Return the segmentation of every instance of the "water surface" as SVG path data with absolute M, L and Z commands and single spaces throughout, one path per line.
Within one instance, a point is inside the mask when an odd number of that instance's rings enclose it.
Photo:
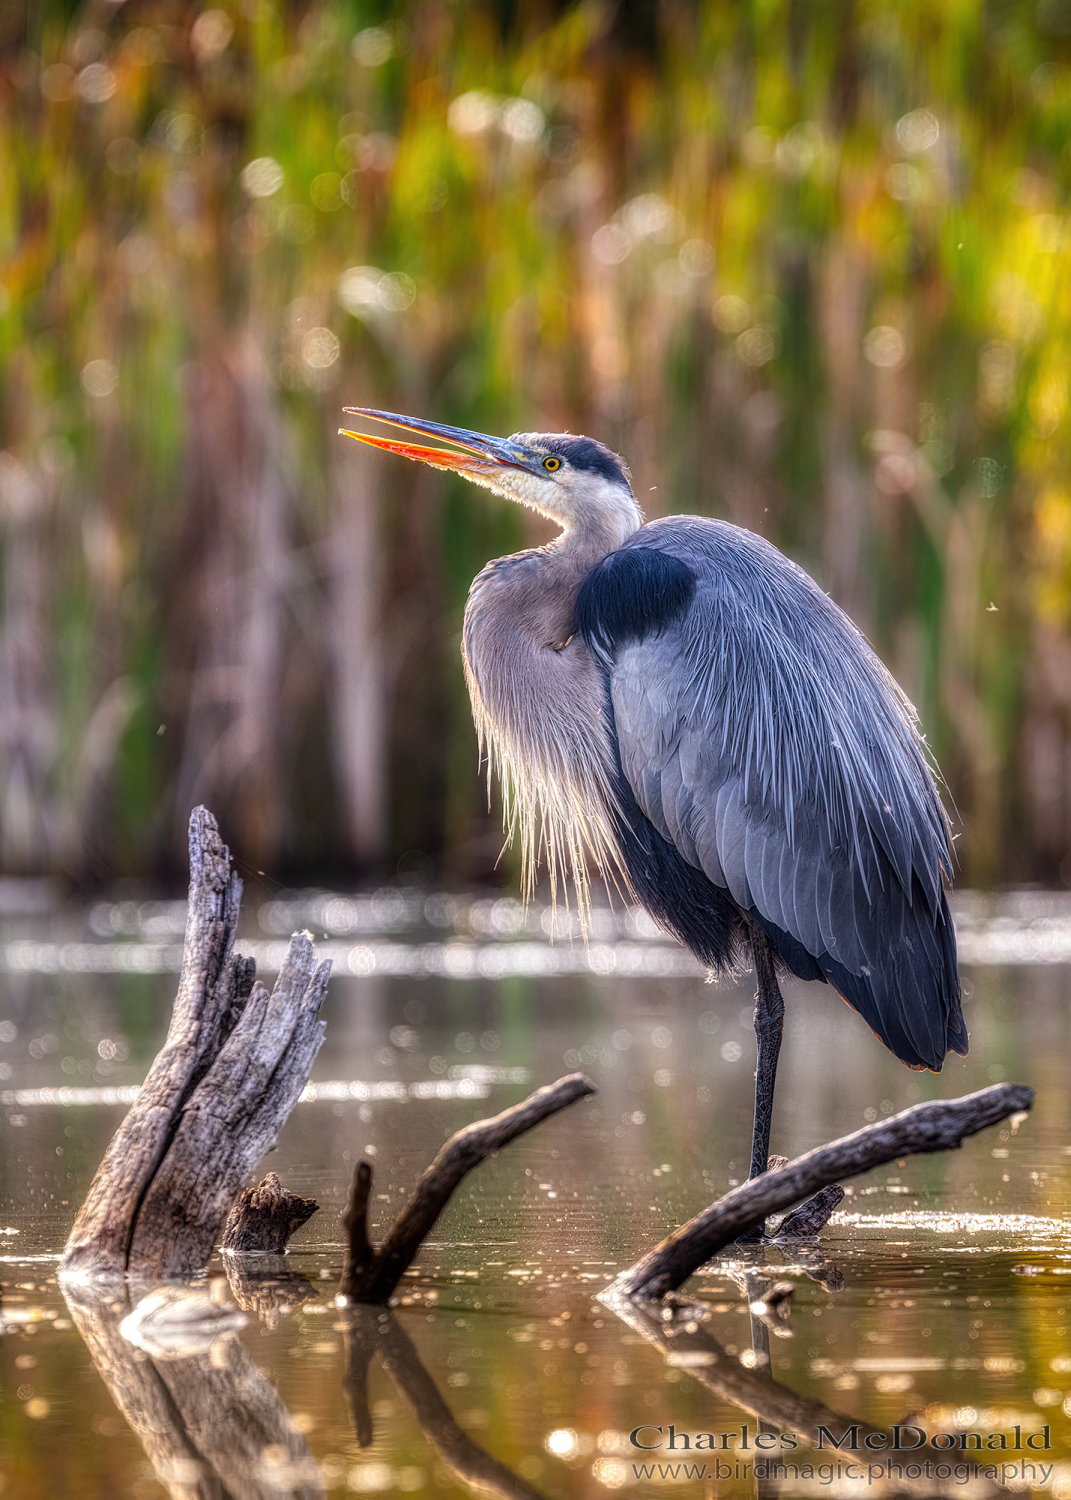
M 816 1254 L 788 1266 L 777 1249 L 717 1260 L 685 1288 L 706 1313 L 674 1347 L 599 1300 L 618 1272 L 746 1172 L 753 1061 L 751 980 L 714 985 L 634 915 L 599 916 L 591 947 L 513 902 L 394 894 L 359 899 L 322 895 L 273 900 L 248 916 L 249 937 L 269 967 L 286 932 L 306 923 L 338 962 L 326 1007 L 327 1037 L 308 1092 L 263 1167 L 322 1206 L 298 1236 L 275 1287 L 236 1286 L 251 1308 L 232 1355 L 217 1345 L 203 1377 L 252 1381 L 258 1400 L 283 1403 L 290 1436 L 244 1461 L 230 1494 L 411 1493 L 590 1495 L 621 1487 L 652 1494 L 677 1484 L 696 1494 L 892 1493 L 913 1481 L 845 1474 L 848 1450 L 775 1456 L 814 1464 L 814 1477 L 754 1478 L 755 1435 L 793 1430 L 762 1414 L 825 1409 L 841 1422 L 978 1434 L 1011 1487 L 1071 1497 L 1071 1285 L 1070 922 L 1062 900 L 1033 894 L 994 904 L 965 897 L 959 912 L 965 953 L 1002 960 L 964 966 L 972 1053 L 937 1076 L 906 1071 L 827 988 L 790 982 L 773 1148 L 790 1156 L 924 1098 L 951 1097 L 1005 1078 L 1034 1086 L 1038 1105 L 1025 1123 L 983 1133 L 956 1152 L 894 1164 L 855 1182 Z M 0 1490 L 5 1497 L 218 1495 L 204 1462 L 164 1470 L 118 1409 L 89 1343 L 56 1280 L 57 1257 L 89 1179 L 167 1027 L 181 927 L 180 908 L 123 904 L 7 918 L 0 936 L 0 1319 Z M 474 1171 L 455 1195 L 401 1291 L 391 1327 L 361 1331 L 333 1305 L 342 1251 L 339 1217 L 353 1163 L 365 1154 L 374 1162 L 373 1225 L 381 1232 L 448 1133 L 579 1067 L 600 1093 L 547 1122 Z M 785 1279 L 795 1284 L 790 1320 L 765 1331 L 747 1310 L 757 1291 Z M 355 1391 L 354 1350 L 363 1339 L 396 1341 L 369 1365 L 366 1414 Z M 915 1491 L 997 1493 L 974 1474 L 966 1486 L 953 1473 L 916 1480 Z M 217 1301 L 234 1299 L 218 1259 L 207 1275 Z M 682 1456 L 708 1466 L 704 1477 L 675 1468 Z M 714 1452 L 693 1449 L 697 1434 L 713 1434 Z

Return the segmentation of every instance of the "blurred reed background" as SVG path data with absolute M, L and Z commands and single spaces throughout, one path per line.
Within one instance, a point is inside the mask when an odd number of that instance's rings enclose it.
M 461 881 L 491 878 L 501 838 L 480 779 L 457 651 L 464 593 L 485 559 L 547 536 L 541 524 L 462 482 L 388 461 L 334 436 L 343 403 L 374 404 L 494 432 L 568 428 L 594 434 L 627 455 L 647 515 L 698 510 L 762 531 L 812 571 L 865 629 L 918 706 L 959 812 L 964 880 L 1071 882 L 1071 455 L 1069 448 L 1071 1 L 760 0 L 413 0 L 238 0 L 208 9 L 184 0 L 9 0 L 0 10 L 0 870 L 62 874 L 81 884 L 179 871 L 189 805 L 207 800 L 248 864 L 291 879 L 388 872 Z

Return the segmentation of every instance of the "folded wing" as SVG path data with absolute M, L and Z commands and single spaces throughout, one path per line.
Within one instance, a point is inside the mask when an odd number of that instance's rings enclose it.
M 578 619 L 606 667 L 624 778 L 640 811 L 685 861 L 763 926 L 786 965 L 803 978 L 826 978 L 906 1064 L 939 1069 L 947 1050 L 966 1051 L 952 926 L 943 886 L 951 870 L 947 825 L 909 704 L 856 629 L 809 577 L 761 539 L 724 523 L 680 517 L 646 525 L 587 580 Z M 667 573 L 677 579 L 675 607 L 667 610 L 640 598 L 646 577 L 657 580 L 663 598 Z M 660 566 L 640 567 L 639 550 L 665 559 Z M 695 581 L 682 604 L 681 568 Z M 622 609 L 623 581 L 632 588 L 632 608 Z

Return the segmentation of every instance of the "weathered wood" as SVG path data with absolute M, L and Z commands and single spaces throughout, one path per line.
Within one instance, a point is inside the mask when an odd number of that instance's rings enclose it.
M 1023 1085 L 999 1084 L 958 1099 L 920 1104 L 812 1151 L 731 1191 L 680 1228 L 618 1278 L 615 1284 L 628 1298 L 656 1298 L 679 1287 L 696 1269 L 751 1225 L 831 1184 L 899 1158 L 958 1147 L 964 1138 L 1033 1106 L 1034 1091 Z
M 736 1243 L 758 1243 L 767 1238 L 799 1240 L 816 1237 L 844 1197 L 843 1189 L 835 1185 L 823 1189 L 781 1220 L 774 1231 L 768 1236 L 764 1222 L 754 1226 L 737 1237 Z M 788 1165 L 789 1158 L 779 1155 L 769 1155 L 766 1172 L 777 1170 Z
M 247 1349 L 236 1338 L 221 1339 L 208 1351 L 170 1359 L 147 1357 L 119 1333 L 120 1322 L 132 1309 L 126 1288 L 118 1296 L 100 1286 L 66 1283 L 63 1290 L 72 1317 L 111 1396 L 143 1446 L 158 1479 L 169 1493 L 197 1500 L 278 1500 L 281 1493 L 299 1500 L 320 1500 L 326 1489 L 305 1437 L 294 1425 L 272 1382 L 257 1368 Z
M 125 1272 L 137 1208 L 171 1141 L 176 1115 L 218 1048 L 220 1034 L 234 1022 L 230 1012 L 237 998 L 251 989 L 253 975 L 230 960 L 240 901 L 241 882 L 230 870 L 229 852 L 222 842 L 214 819 L 205 808 L 196 808 L 191 816 L 189 832 L 190 882 L 183 963 L 168 1036 L 122 1126 L 113 1139 L 95 1175 L 68 1240 L 64 1260 L 66 1271 L 94 1275 Z
M 458 1424 L 405 1332 L 390 1311 L 365 1307 L 348 1309 L 342 1313 L 347 1366 L 344 1383 L 355 1420 L 359 1443 L 365 1447 L 373 1441 L 366 1394 L 367 1366 L 375 1354 L 414 1413 L 419 1426 L 446 1466 L 474 1493 L 503 1500 L 542 1500 L 537 1490 L 473 1441 Z
M 324 1033 L 318 1014 L 330 975 L 327 964 L 314 973 L 311 939 L 302 935 L 294 937 L 271 997 L 262 983 L 255 983 L 243 1012 L 211 1067 L 185 1107 L 168 1152 L 147 1189 L 130 1247 L 129 1267 L 164 1277 L 184 1275 L 206 1264 L 232 1202 L 248 1174 L 273 1143 L 304 1086 Z
M 372 1165 L 366 1158 L 355 1164 L 342 1223 L 347 1237 L 340 1288 L 341 1295 L 346 1295 L 344 1288 L 356 1286 L 358 1278 L 369 1268 L 375 1253 L 367 1233 L 367 1215 L 373 1177 Z
M 313 1216 L 320 1206 L 314 1200 L 304 1198 L 287 1190 L 274 1172 L 269 1172 L 257 1187 L 245 1189 L 232 1208 L 226 1222 L 220 1246 L 221 1251 L 241 1255 L 282 1255 L 292 1234 Z
M 597 1091 L 584 1074 L 576 1072 L 536 1091 L 525 1100 L 489 1119 L 475 1122 L 453 1134 L 421 1177 L 411 1197 L 378 1247 L 374 1249 L 368 1244 L 366 1218 L 372 1178 L 371 1164 L 363 1160 L 356 1165 L 344 1222 L 350 1237 L 338 1294 L 348 1302 L 386 1303 L 459 1182 L 469 1171 L 487 1157 L 552 1114 Z
M 272 994 L 254 980 L 254 962 L 232 952 L 241 888 L 211 813 L 198 807 L 190 818 L 190 890 L 182 970 L 168 1037 L 133 1105 L 109 1146 L 71 1231 L 61 1268 L 65 1276 L 117 1278 L 130 1272 L 161 1277 L 185 1275 L 205 1265 L 228 1210 L 251 1169 L 274 1141 L 306 1081 L 324 1030 L 318 1014 L 331 968 L 326 964 L 315 970 L 309 935 L 294 937 Z
M 818 1235 L 844 1197 L 844 1190 L 836 1183 L 822 1189 L 781 1221 L 772 1236 L 775 1241 L 812 1238 Z

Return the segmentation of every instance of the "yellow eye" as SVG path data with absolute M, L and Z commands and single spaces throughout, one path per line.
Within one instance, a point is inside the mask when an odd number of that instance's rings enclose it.
M 558 470 L 561 466 L 561 459 L 551 456 L 544 459 L 544 465 L 545 469 L 552 472 Z

